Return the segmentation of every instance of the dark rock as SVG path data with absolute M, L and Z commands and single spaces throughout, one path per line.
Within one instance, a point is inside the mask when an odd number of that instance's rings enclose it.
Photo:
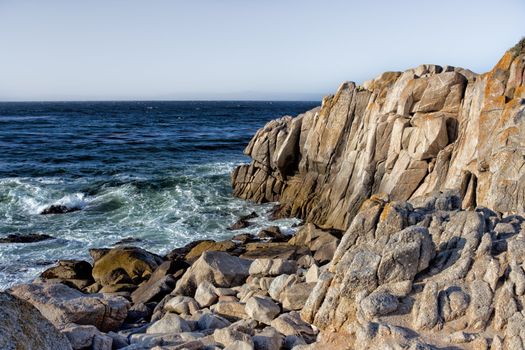
M 176 281 L 184 272 L 189 266 L 187 263 L 181 260 L 176 260 L 172 261 L 167 261 L 161 264 L 152 274 L 149 280 L 140 285 L 138 289 L 133 292 L 131 296 L 134 303 L 147 303 L 153 301 L 161 301 L 163 297 L 174 289 Z
M 120 240 L 113 244 L 113 246 L 122 245 L 126 245 L 134 243 L 138 243 L 142 242 L 142 239 L 133 237 L 127 237 Z
M 250 243 L 246 244 L 246 252 L 241 255 L 242 258 L 250 259 L 265 258 L 276 259 L 278 258 L 286 260 L 294 260 L 304 255 L 309 255 L 310 251 L 305 247 L 295 246 L 287 243 L 269 242 L 257 242 L 255 243 Z
M 252 234 L 246 233 L 242 233 L 232 237 L 232 241 L 238 242 L 242 244 L 243 244 L 255 241 L 257 240 Z
M 146 320 L 150 319 L 153 310 L 146 305 L 142 303 L 138 303 L 134 305 L 128 310 L 128 314 L 126 320 L 125 318 L 125 323 L 131 324 L 132 323 L 136 323 L 141 320 Z
M 191 242 L 185 246 L 174 249 L 169 253 L 165 256 L 165 259 L 170 260 L 184 259 L 187 254 L 195 247 L 201 243 L 205 242 L 210 240 L 197 240 Z
M 47 279 L 54 279 L 56 278 L 65 280 L 69 279 L 73 279 L 88 280 L 93 282 L 92 273 L 92 266 L 88 262 L 80 260 L 59 260 L 58 265 L 50 268 L 44 271 L 41 275 L 42 278 Z
M 250 213 L 251 214 L 245 215 L 240 217 L 241 220 L 247 220 L 259 217 L 259 215 L 254 211 Z
M 253 224 L 244 219 L 239 219 L 239 220 L 227 228 L 229 230 L 237 230 L 241 229 L 246 228 L 252 225 Z
M 287 236 L 283 234 L 278 226 L 270 226 L 260 231 L 257 235 L 258 238 L 263 239 L 268 239 L 275 242 L 282 242 L 287 240 L 288 238 Z
M 63 214 L 78 211 L 82 209 L 79 207 L 69 207 L 62 205 L 51 205 L 40 212 L 41 215 L 56 214 Z
M 6 237 L 4 237 L 0 238 L 0 243 L 31 243 L 38 242 L 55 238 L 51 236 L 46 234 L 10 234 Z

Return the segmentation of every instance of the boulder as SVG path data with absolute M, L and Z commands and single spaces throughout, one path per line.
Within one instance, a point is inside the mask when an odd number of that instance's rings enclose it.
M 36 308 L 26 301 L 4 292 L 0 292 L 0 332 L 0 348 L 7 350 L 30 350 L 34 349 L 45 350 L 72 350 L 71 345 L 66 336 L 57 330 L 53 324 L 39 312 Z
M 274 259 L 293 260 L 301 256 L 310 254 L 308 248 L 295 246 L 288 243 L 282 242 L 255 242 L 251 243 L 247 243 L 245 246 L 246 250 L 241 256 L 242 258 L 251 259 L 256 259 L 260 258 L 269 259 Z
M 224 318 L 220 316 L 210 313 L 205 313 L 201 315 L 201 316 L 198 320 L 198 328 L 201 330 L 213 330 L 228 327 L 231 323 L 231 322 Z
M 203 252 L 208 251 L 221 251 L 225 252 L 233 250 L 236 246 L 236 244 L 230 240 L 223 241 L 217 242 L 211 240 L 207 240 L 201 242 L 194 247 L 186 254 L 185 259 L 189 261 L 193 261 L 197 259 L 201 256 Z
M 172 260 L 170 261 L 165 261 L 155 269 L 147 281 L 141 284 L 131 295 L 132 299 L 134 303 L 145 303 L 153 301 L 158 302 L 167 294 L 171 292 L 175 287 L 176 279 L 182 275 L 185 270 L 190 266 L 182 260 Z
M 245 308 L 245 304 L 240 302 L 234 301 L 230 301 L 226 302 L 220 301 L 213 306 L 211 310 L 215 313 L 231 321 L 236 321 L 236 320 L 248 318 Z
M 37 308 L 40 312 L 58 328 L 60 328 L 70 323 L 75 323 L 79 325 L 93 325 L 102 331 L 117 330 L 126 318 L 129 306 L 129 302 L 125 299 L 121 297 L 111 297 L 98 294 L 87 295 L 60 283 L 46 283 L 44 284 L 30 284 L 14 286 L 9 292 L 22 299 L 27 301 Z
M 284 337 L 280 334 L 272 327 L 266 327 L 261 331 L 255 334 L 252 338 L 255 346 L 255 350 L 269 350 L 280 349 L 284 341 Z
M 50 205 L 42 210 L 40 213 L 41 215 L 58 214 L 63 214 L 77 211 L 81 210 L 81 207 L 73 206 L 75 207 L 70 207 L 63 205 Z
M 179 316 L 173 313 L 168 312 L 159 320 L 155 322 L 147 328 L 146 332 L 147 334 L 166 333 L 173 333 L 190 332 L 191 329 L 187 322 Z
M 249 299 L 246 303 L 245 309 L 248 316 L 258 321 L 266 324 L 270 324 L 273 319 L 280 313 L 281 309 L 271 298 L 258 296 L 254 296 Z
M 293 312 L 285 313 L 280 315 L 271 322 L 271 326 L 277 331 L 282 334 L 286 336 L 299 336 L 309 343 L 314 342 L 317 332 L 313 329 L 311 325 L 302 320 L 299 313 L 295 311 L 291 311 Z
M 198 260 L 194 262 L 177 283 L 174 293 L 182 295 L 193 296 L 199 284 L 205 281 L 212 283 L 215 287 L 230 287 L 242 284 L 249 275 L 248 271 L 252 261 L 232 256 L 224 252 L 204 252 Z
M 200 309 L 200 307 L 196 300 L 190 297 L 182 296 L 175 296 L 167 301 L 164 306 L 164 309 L 167 311 L 185 315 L 194 314 Z
M 104 285 L 108 285 L 122 283 L 129 283 L 138 284 L 150 277 L 153 272 L 162 262 L 161 258 L 140 248 L 132 247 L 118 247 L 112 249 L 95 261 L 92 272 L 94 280 Z
M 207 281 L 203 281 L 203 282 L 199 284 L 196 290 L 195 295 L 195 299 L 202 308 L 208 307 L 216 303 L 218 299 L 218 295 L 216 289 L 212 284 Z
M 240 341 L 249 344 L 253 347 L 253 342 L 250 335 L 241 332 L 237 330 L 232 327 L 225 327 L 227 328 L 217 329 L 213 332 L 213 337 L 216 342 L 223 345 L 225 347 L 231 346 L 234 342 Z
M 59 279 L 66 280 L 73 279 L 86 280 L 93 281 L 92 274 L 92 266 L 88 262 L 80 260 L 59 260 L 56 266 L 46 269 L 40 276 L 45 279 Z
M 313 288 L 315 287 L 316 283 L 296 283 L 289 286 L 286 286 L 280 294 L 279 297 L 279 301 L 281 301 L 283 308 L 287 310 L 299 310 L 303 308 Z
M 276 276 L 284 274 L 290 274 L 294 273 L 297 269 L 297 265 L 295 261 L 290 260 L 276 259 L 267 259 L 262 258 L 258 259 L 255 259 L 251 265 L 249 271 L 249 275 L 264 276 Z
M 9 234 L 5 237 L 0 237 L 0 243 L 32 243 L 53 239 L 55 238 L 51 236 L 46 234 Z
M 110 337 L 100 332 L 95 326 L 89 325 L 79 325 L 71 324 L 62 329 L 62 333 L 65 334 L 71 344 L 72 348 L 76 350 L 88 349 L 107 350 L 111 350 L 112 348 L 113 339 Z

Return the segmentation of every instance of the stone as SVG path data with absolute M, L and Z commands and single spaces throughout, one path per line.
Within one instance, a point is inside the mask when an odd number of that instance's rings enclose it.
M 200 309 L 200 307 L 196 300 L 190 297 L 182 296 L 175 296 L 167 301 L 165 305 L 164 304 L 164 309 L 167 311 L 185 315 L 194 314 Z
M 81 208 L 76 206 L 74 207 L 68 207 L 64 205 L 50 205 L 42 210 L 39 214 L 43 215 L 56 214 L 62 214 L 69 213 L 81 210 Z
M 208 307 L 217 302 L 218 296 L 215 288 L 212 284 L 207 281 L 203 281 L 203 282 L 199 284 L 196 290 L 195 295 L 195 299 L 202 308 Z
M 140 248 L 130 247 L 118 247 L 112 249 L 95 262 L 93 268 L 93 277 L 95 281 L 99 282 L 103 285 L 107 285 L 130 282 L 134 284 L 138 284 L 143 281 L 148 279 L 152 273 L 162 262 L 161 258 Z
M 284 341 L 284 337 L 280 334 L 272 327 L 266 327 L 261 331 L 255 334 L 252 338 L 255 346 L 255 350 L 267 350 L 280 349 Z
M 236 341 L 235 341 L 228 346 L 223 349 L 228 350 L 254 350 L 254 348 L 253 341 L 249 342 L 241 341 L 242 340 L 238 340 Z
M 281 312 L 280 308 L 271 298 L 254 296 L 249 299 L 246 303 L 245 309 L 248 316 L 258 321 L 266 324 L 270 324 L 273 319 Z
M 225 252 L 233 250 L 236 246 L 235 242 L 229 241 L 225 241 L 217 242 L 209 240 L 210 241 L 203 241 L 198 244 L 194 247 L 186 254 L 185 259 L 189 261 L 193 261 L 197 259 L 201 256 L 203 252 L 208 251 L 221 251 Z
M 360 305 L 363 312 L 368 319 L 371 319 L 377 316 L 381 316 L 386 315 L 393 312 L 397 309 L 399 304 L 398 299 L 394 296 L 390 294 L 386 293 L 372 293 L 361 301 Z
M 150 318 L 152 314 L 152 310 L 145 305 L 145 304 L 140 303 L 138 304 L 134 304 L 128 311 L 128 313 L 125 322 L 128 323 L 135 323 L 141 320 L 146 320 Z
M 257 237 L 260 239 L 266 240 L 270 240 L 276 242 L 283 242 L 287 240 L 287 236 L 283 234 L 278 226 L 270 226 L 258 232 Z
M 0 292 L 0 332 L 0 348 L 8 350 L 28 350 L 32 349 L 51 350 L 72 350 L 71 345 L 66 336 L 62 333 L 32 305 L 26 301 L 4 292 Z
M 292 245 L 288 243 L 282 242 L 255 242 L 253 243 L 247 243 L 245 246 L 246 250 L 241 256 L 242 258 L 251 259 L 274 259 L 293 260 L 301 256 L 309 254 L 309 250 L 305 247 L 300 247 Z
M 216 329 L 213 334 L 213 336 L 216 342 L 223 345 L 225 347 L 227 347 L 238 341 L 249 344 L 253 347 L 253 342 L 251 336 L 234 329 L 230 327 L 220 329 Z
M 89 348 L 104 350 L 111 350 L 112 346 L 112 339 L 101 333 L 95 326 L 87 325 L 79 325 L 71 324 L 62 329 L 62 333 L 67 337 L 73 349 L 77 349 L 79 350 Z
M 423 290 L 421 298 L 417 302 L 413 309 L 414 325 L 415 329 L 431 329 L 437 324 L 439 320 L 438 307 L 438 288 L 436 283 L 432 281 L 427 282 Z
M 299 313 L 295 311 L 290 311 L 292 312 L 281 314 L 271 322 L 271 326 L 278 332 L 286 336 L 298 336 L 310 343 L 314 341 L 316 336 L 316 333 L 311 326 L 311 325 L 302 320 Z
M 255 259 L 251 265 L 249 271 L 249 275 L 268 276 L 276 276 L 284 274 L 290 274 L 294 273 L 297 269 L 297 265 L 295 261 L 279 259 Z
M 12 288 L 10 293 L 30 303 L 34 306 L 48 319 L 58 328 L 70 323 L 75 323 L 79 325 L 93 325 L 102 331 L 108 331 L 118 329 L 126 317 L 129 307 L 129 303 L 125 298 L 119 297 L 106 296 L 98 294 L 87 295 L 64 285 L 58 283 L 56 284 L 39 284 L 19 285 Z
M 46 234 L 9 234 L 5 237 L 1 237 L 0 239 L 0 243 L 33 243 L 47 240 L 54 239 L 55 238 L 51 236 Z
M 275 300 L 280 300 L 282 292 L 288 287 L 296 283 L 298 279 L 297 275 L 288 275 L 285 274 L 278 276 L 274 279 L 270 285 L 268 292 L 271 297 Z
M 146 332 L 147 334 L 166 333 L 173 333 L 190 332 L 191 329 L 187 322 L 179 316 L 173 313 L 167 312 L 164 317 L 154 323 L 147 328 Z
M 299 310 L 303 308 L 311 292 L 315 285 L 315 283 L 296 283 L 292 285 L 285 287 L 283 291 L 279 294 L 279 299 L 281 302 L 284 309 L 289 310 Z
M 305 282 L 308 283 L 315 283 L 317 282 L 320 275 L 320 269 L 316 264 L 312 264 L 305 275 Z
M 206 280 L 217 287 L 230 287 L 242 284 L 247 279 L 251 261 L 233 256 L 223 252 L 204 252 L 198 260 L 194 262 L 177 283 L 173 293 L 190 296 L 194 295 L 198 285 Z
M 131 297 L 134 303 L 145 303 L 153 301 L 158 302 L 167 294 L 171 292 L 175 287 L 176 279 L 182 275 L 185 270 L 190 266 L 182 260 L 171 260 L 170 261 L 166 261 L 159 265 L 153 272 L 147 281 L 141 284 L 131 295 Z
M 56 266 L 49 268 L 42 273 L 41 277 L 45 279 L 74 279 L 89 280 L 93 281 L 92 274 L 92 266 L 88 262 L 80 260 L 59 260 Z
M 220 316 L 209 313 L 205 313 L 199 318 L 198 322 L 198 326 L 200 330 L 213 330 L 228 327 L 231 323 L 231 322 L 224 318 Z
M 218 315 L 223 317 L 231 321 L 235 321 L 241 319 L 248 318 L 245 308 L 245 304 L 235 301 L 230 301 L 226 302 L 224 301 L 220 301 L 212 307 L 212 311 Z

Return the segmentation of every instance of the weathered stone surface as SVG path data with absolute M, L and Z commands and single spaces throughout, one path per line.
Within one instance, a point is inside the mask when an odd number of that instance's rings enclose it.
M 525 212 L 525 207 L 523 174 L 520 170 L 524 164 L 523 112 L 524 84 L 523 78 L 524 52 L 509 50 L 489 73 L 478 75 L 461 68 L 425 65 L 402 72 L 387 72 L 361 86 L 351 82 L 343 83 L 335 94 L 324 99 L 321 106 L 294 118 L 286 117 L 272 121 L 258 131 L 244 151 L 252 158 L 251 164 L 238 166 L 231 176 L 235 195 L 260 202 L 280 201 L 280 215 L 298 216 L 320 227 L 347 229 L 363 202 L 374 193 L 387 194 L 391 200 L 406 200 L 441 190 L 452 189 L 461 191 L 464 207 L 485 206 L 500 212 Z
M 208 251 L 229 251 L 233 250 L 236 246 L 232 241 L 224 241 L 216 242 L 211 240 L 209 241 L 203 241 L 198 244 L 194 247 L 186 254 L 185 259 L 191 261 L 195 260 L 201 256 L 203 252 Z
M 290 260 L 276 259 L 255 259 L 252 263 L 249 270 L 249 275 L 270 276 L 276 276 L 284 274 L 289 274 L 293 273 L 297 270 L 297 266 L 295 261 Z
M 10 292 L 14 295 L 29 302 L 34 306 L 48 319 L 57 327 L 60 328 L 69 323 L 75 323 L 81 325 L 93 325 L 102 331 L 115 330 L 120 326 L 126 317 L 129 306 L 129 302 L 125 299 L 121 297 L 109 297 L 99 294 L 86 295 L 76 290 L 59 283 L 55 284 L 38 284 L 20 285 L 12 288 Z
M 166 311 L 173 312 L 179 314 L 193 314 L 200 309 L 200 308 L 196 300 L 190 297 L 182 296 L 175 296 L 165 303 L 164 308 Z
M 173 260 L 169 261 L 166 261 L 159 265 L 153 272 L 147 281 L 142 283 L 131 295 L 133 303 L 145 303 L 153 301 L 158 302 L 167 294 L 173 290 L 175 286 L 176 280 L 189 266 L 185 262 L 178 260 Z
M 205 281 L 212 283 L 215 287 L 230 287 L 242 284 L 248 278 L 251 261 L 233 256 L 223 252 L 204 252 L 198 260 L 194 262 L 177 283 L 174 293 L 189 296 L 193 296 L 199 284 Z
M 270 324 L 273 319 L 280 313 L 280 307 L 270 298 L 266 297 L 254 296 L 249 299 L 246 303 L 245 309 L 248 316 L 258 321 L 266 324 Z
M 167 312 L 164 317 L 157 321 L 147 328 L 146 333 L 150 334 L 161 333 L 173 333 L 190 332 L 191 329 L 187 322 L 179 316 L 173 313 Z
M 0 292 L 0 348 L 7 350 L 31 350 L 35 349 L 48 350 L 72 350 L 71 345 L 66 336 L 59 332 L 51 322 L 43 316 L 36 308 L 26 301 L 20 299 L 7 293 Z
M 61 331 L 68 339 L 73 349 L 77 350 L 88 349 L 86 348 L 101 350 L 111 350 L 112 348 L 113 339 L 102 333 L 94 326 L 88 325 L 78 325 L 70 324 Z
M 137 284 L 149 278 L 154 270 L 162 263 L 162 259 L 159 257 L 140 248 L 132 247 L 118 247 L 110 250 L 94 262 L 92 274 L 94 279 L 103 285 L 107 285 L 123 283 L 130 283 Z

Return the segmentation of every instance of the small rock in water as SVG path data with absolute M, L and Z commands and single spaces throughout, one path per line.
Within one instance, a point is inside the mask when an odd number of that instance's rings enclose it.
M 73 212 L 81 210 L 81 208 L 79 207 L 68 207 L 64 205 L 51 205 L 40 212 L 41 215 L 56 214 L 61 214 Z
M 246 220 L 241 218 L 236 222 L 230 226 L 229 225 L 228 230 L 237 230 L 241 229 L 246 228 L 252 225 L 249 221 Z
M 247 220 L 249 220 L 255 218 L 259 216 L 256 212 L 252 212 L 252 213 L 240 217 L 238 221 L 228 227 L 228 230 L 235 230 L 242 229 L 248 227 L 252 225 L 253 224 Z
M 133 237 L 127 237 L 120 240 L 113 244 L 113 246 L 130 244 L 133 243 L 137 243 L 142 242 L 142 239 Z
M 31 243 L 38 242 L 51 239 L 55 238 L 51 236 L 46 234 L 28 234 L 24 235 L 20 234 L 10 234 L 6 237 L 0 238 L 0 243 Z

